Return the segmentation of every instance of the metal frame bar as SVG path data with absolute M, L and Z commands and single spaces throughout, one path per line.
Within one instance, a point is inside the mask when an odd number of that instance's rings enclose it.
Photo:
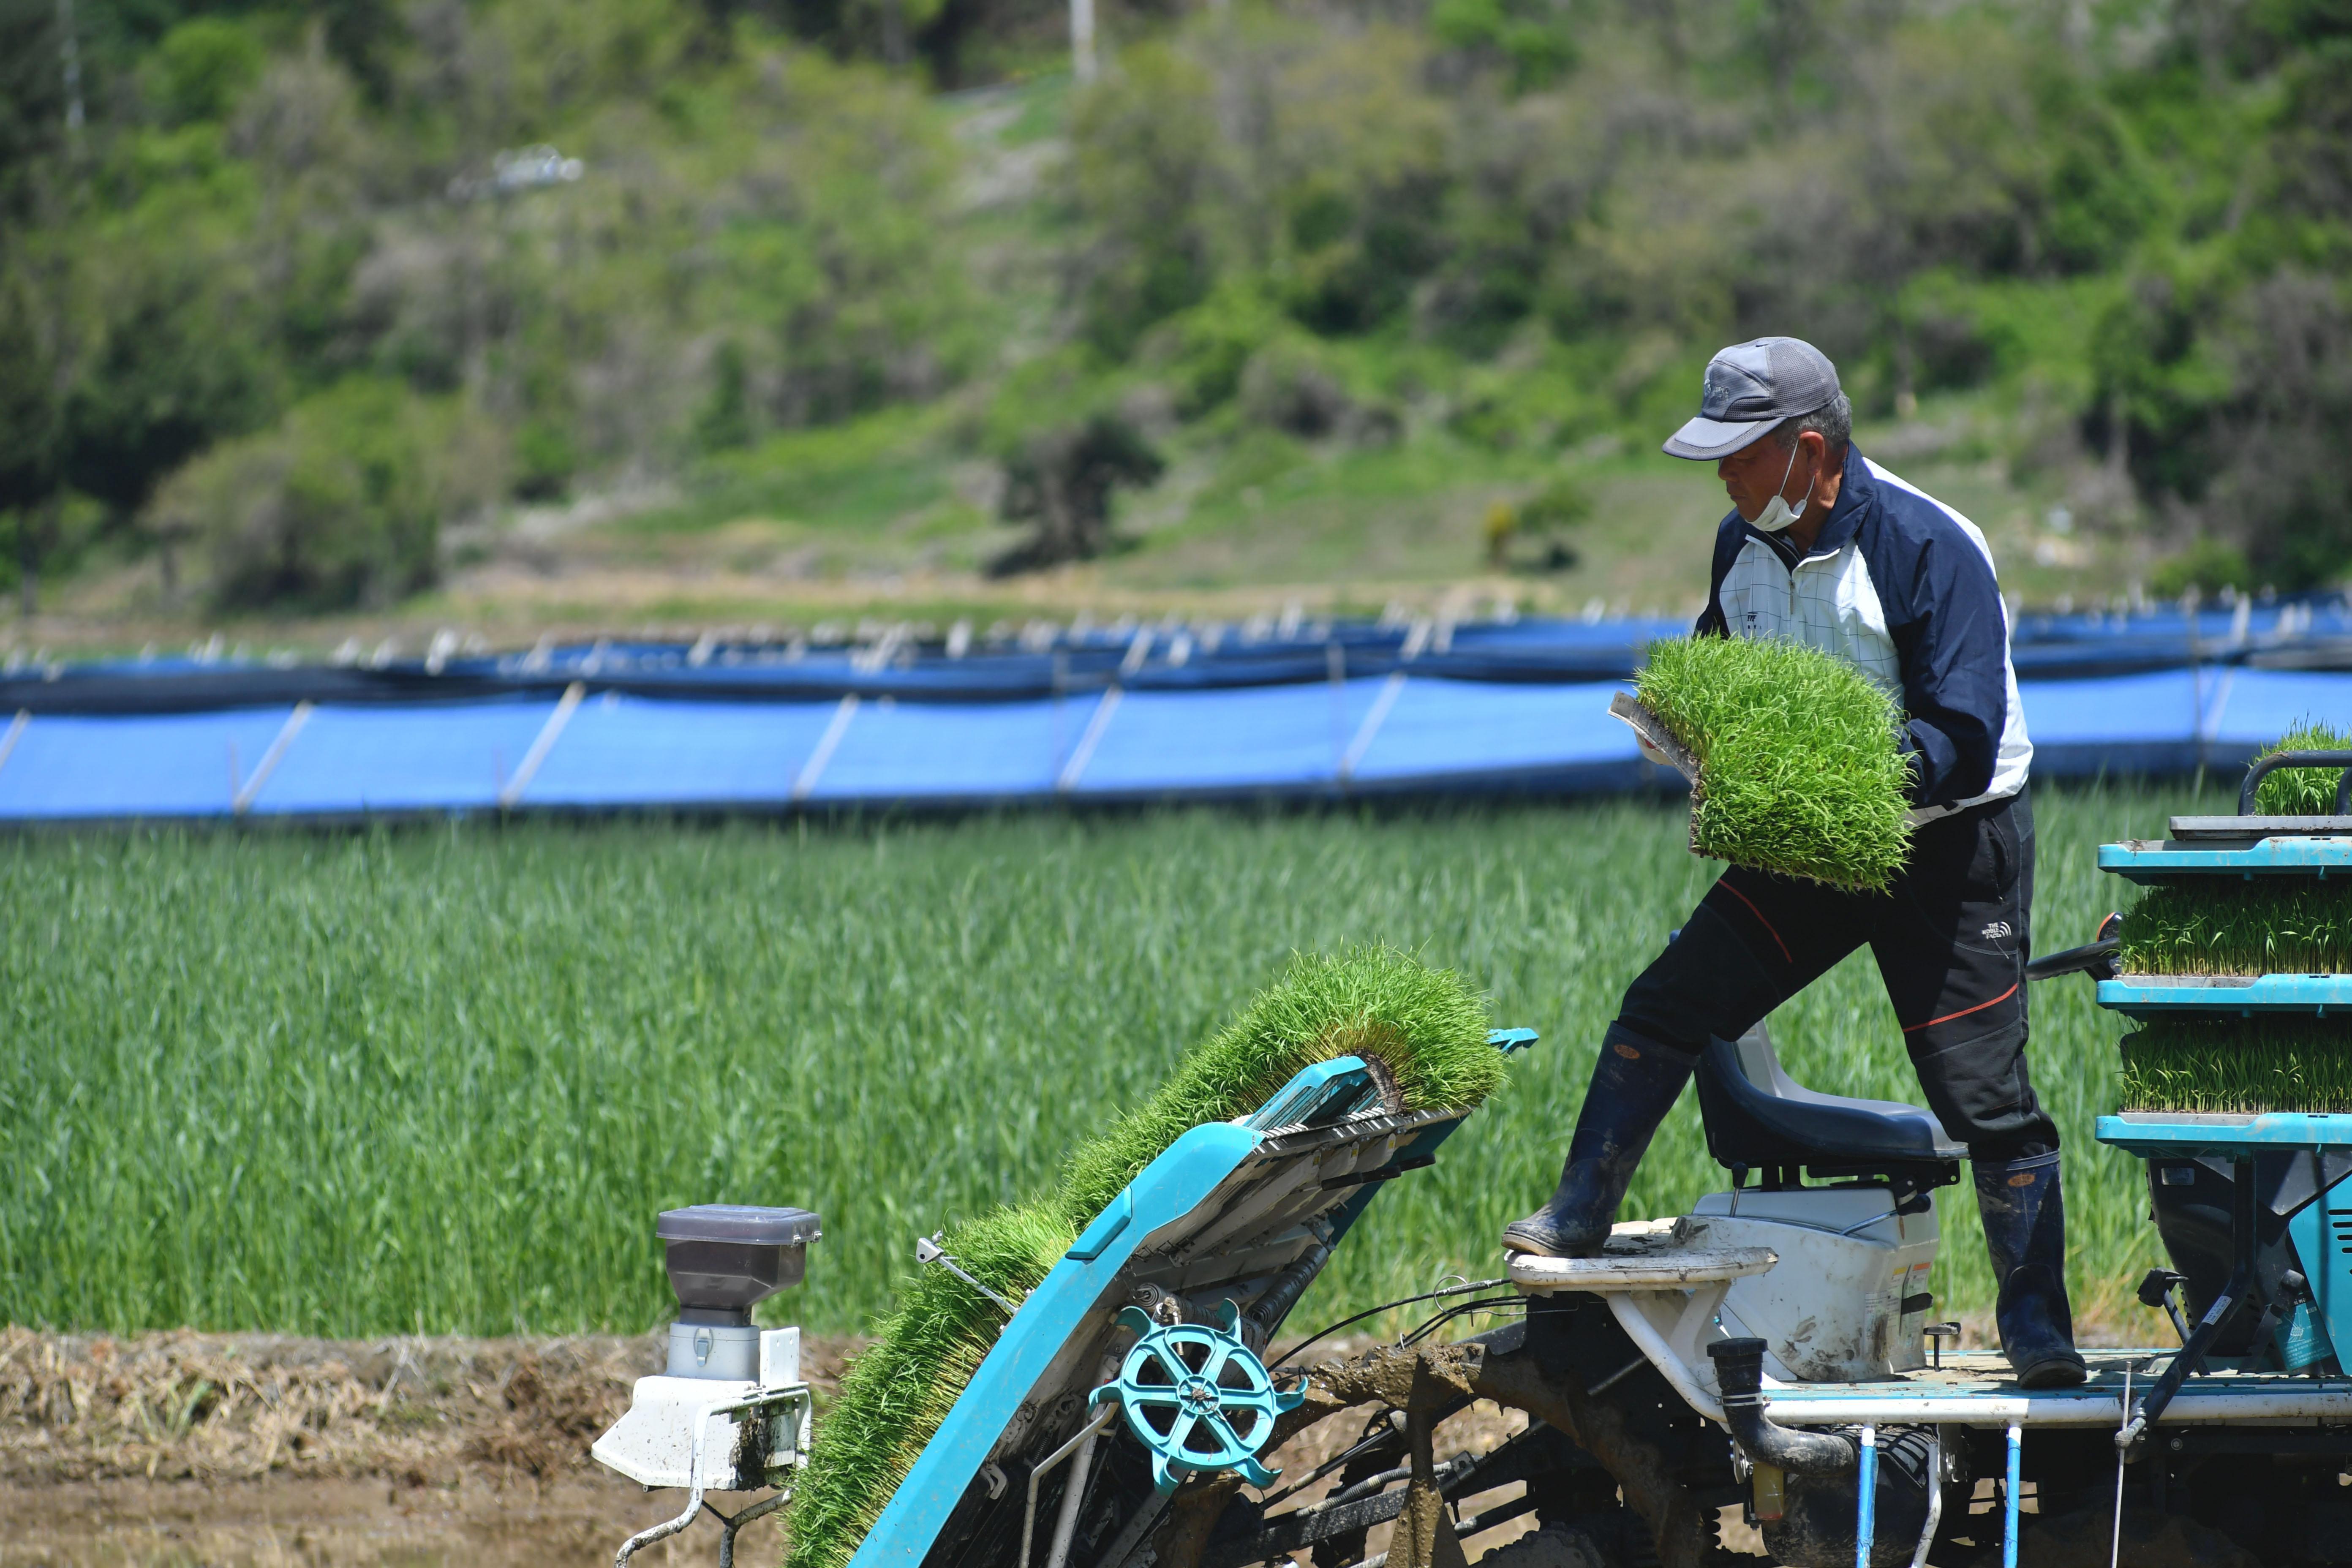
M 2021 1479 L 2021 1424 L 2013 1420 L 2007 1426 L 2003 1545 L 2002 1553 L 2003 1568 L 2017 1568 L 2019 1545 Z
M 809 1394 L 805 1385 L 761 1390 L 749 1396 L 713 1401 L 697 1408 L 690 1449 L 688 1500 L 682 1513 L 633 1535 L 616 1551 L 614 1568 L 625 1568 L 638 1550 L 687 1530 L 706 1505 L 705 1494 L 708 1484 L 705 1445 L 709 1418 L 716 1415 L 765 1410 L 766 1406 L 796 1404 L 805 1406 Z M 725 1523 L 721 1556 L 722 1568 L 731 1568 L 734 1536 L 741 1525 L 787 1501 L 792 1493 L 780 1489 L 778 1495 L 740 1511 L 730 1520 L 712 1510 Z
M 2119 1452 L 2128 1457 L 2143 1443 L 2147 1429 L 2159 1420 L 2189 1376 L 2199 1371 L 2212 1344 L 2243 1308 L 2255 1282 L 2258 1245 L 2253 1158 L 2242 1152 L 2233 1159 L 2232 1223 L 2234 1259 L 2231 1275 L 2188 1340 L 2174 1354 L 2168 1366 L 2115 1438 Z
M 1029 1568 L 1034 1549 L 1034 1527 L 1039 1488 L 1045 1475 L 1073 1455 L 1084 1450 L 1089 1462 L 1093 1442 L 1122 1408 L 1115 1402 L 1106 1403 L 1093 1419 L 1031 1470 L 1028 1479 L 1021 1549 L 1017 1562 L 1020 1568 Z M 1069 1546 L 1069 1535 L 1075 1521 L 1075 1492 L 1083 1486 L 1086 1472 L 1081 1468 L 1073 1470 L 1074 1479 L 1056 1522 L 1054 1562 L 1066 1561 Z
M 1876 1425 L 1865 1424 L 1860 1432 L 1855 1568 L 1869 1568 L 1875 1527 L 1875 1495 L 1878 1462 L 1877 1439 L 1878 1430 Z
M 2282 767 L 2333 767 L 2344 770 L 2337 787 L 2335 815 L 2341 816 L 2352 813 L 2352 751 L 2328 750 L 2282 752 L 2258 760 L 2248 770 L 2240 793 L 2239 816 L 2252 816 L 2261 779 Z

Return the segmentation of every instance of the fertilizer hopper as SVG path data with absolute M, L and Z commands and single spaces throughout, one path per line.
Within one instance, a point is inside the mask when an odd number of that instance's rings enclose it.
M 687 1528 L 705 1505 L 705 1493 L 781 1487 L 802 1462 L 810 1437 L 811 1397 L 801 1373 L 799 1328 L 759 1329 L 751 1321 L 754 1305 L 804 1278 L 806 1246 L 823 1235 L 818 1215 L 800 1208 L 708 1205 L 664 1212 L 655 1226 L 680 1311 L 669 1329 L 666 1370 L 635 1384 L 630 1409 L 591 1448 L 593 1458 L 648 1489 L 685 1488 L 689 1495 L 682 1513 L 634 1537 L 619 1550 L 615 1563 L 625 1563 L 636 1551 Z M 722 1521 L 721 1563 L 731 1564 L 736 1533 L 749 1521 L 773 1510 L 790 1495 L 781 1490 Z

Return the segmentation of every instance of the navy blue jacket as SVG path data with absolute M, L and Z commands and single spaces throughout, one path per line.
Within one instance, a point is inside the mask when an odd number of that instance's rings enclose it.
M 1720 523 L 1713 558 L 1709 600 L 1695 628 L 1697 635 L 1785 636 L 1846 658 L 1896 699 L 1906 716 L 1900 745 L 1911 763 L 1913 802 L 1931 815 L 2014 795 L 2025 785 L 2032 755 L 2009 654 L 2009 626 L 1990 551 L 1973 522 L 1848 447 L 1839 498 L 1811 551 L 1801 559 L 1784 536 L 1762 533 L 1732 511 Z

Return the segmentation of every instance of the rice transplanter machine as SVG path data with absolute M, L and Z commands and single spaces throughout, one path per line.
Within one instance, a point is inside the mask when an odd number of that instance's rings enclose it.
M 1939 1242 L 1935 1194 L 1958 1180 L 1967 1153 L 1919 1107 L 1819 1093 L 1792 1079 L 1763 1027 L 1705 1052 L 1697 1082 L 1709 1150 L 1730 1179 L 1675 1220 L 1622 1225 L 1596 1258 L 1513 1258 L 1501 1277 L 1433 1287 L 1422 1326 L 1360 1355 L 1316 1358 L 1317 1335 L 1284 1334 L 1292 1307 L 1383 1189 L 1431 1165 L 1467 1112 L 1406 1111 L 1379 1065 L 1349 1057 L 1303 1071 L 1253 1114 L 1189 1131 L 1102 1211 L 1026 1299 L 1004 1301 L 1001 1335 L 856 1551 L 851 1568 L 1459 1568 L 1480 1552 L 1498 1568 L 1728 1568 L 1756 1546 L 1791 1568 L 2121 1565 L 2222 1568 L 2352 1560 L 2352 1115 L 2118 1113 L 2098 1119 L 2097 1139 L 2145 1162 L 2153 1218 L 2171 1262 L 2140 1287 L 2177 1344 L 2085 1353 L 2092 1376 L 2079 1388 L 2022 1391 L 1997 1350 L 1959 1348 L 1927 1289 Z M 796 1279 L 816 1220 L 798 1212 L 698 1209 L 662 1216 L 682 1309 L 665 1375 L 647 1379 L 595 1456 L 645 1483 L 688 1489 L 687 1510 L 622 1549 L 686 1528 L 709 1490 L 789 1481 L 809 1442 L 794 1331 L 751 1328 L 750 1301 Z M 2174 819 L 2165 839 L 2105 846 L 2101 868 L 2135 879 L 2352 877 L 2352 816 L 2256 817 L 2235 817 Z M 2102 1005 L 2121 1016 L 2352 1016 L 2352 975 L 2268 975 L 2180 980 L 2116 973 L 2113 931 L 2032 965 L 2033 978 L 2090 973 Z M 1448 1452 L 1445 1422 L 1480 1400 L 1526 1415 L 1511 1436 Z M 1276 1452 L 1311 1425 L 1347 1422 L 1317 1463 Z M 1506 1053 L 1534 1043 L 1519 1029 L 1494 1037 Z

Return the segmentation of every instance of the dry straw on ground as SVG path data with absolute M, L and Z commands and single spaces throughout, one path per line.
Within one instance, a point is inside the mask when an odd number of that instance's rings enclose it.
M 634 1378 L 656 1369 L 660 1350 L 653 1337 L 542 1340 L 404 1339 L 352 1342 L 182 1331 L 122 1338 L 55 1335 L 12 1326 L 0 1331 L 0 1480 L 41 1483 L 121 1479 L 390 1478 L 424 1485 L 482 1468 L 541 1478 L 583 1465 L 593 1438 L 625 1408 Z

